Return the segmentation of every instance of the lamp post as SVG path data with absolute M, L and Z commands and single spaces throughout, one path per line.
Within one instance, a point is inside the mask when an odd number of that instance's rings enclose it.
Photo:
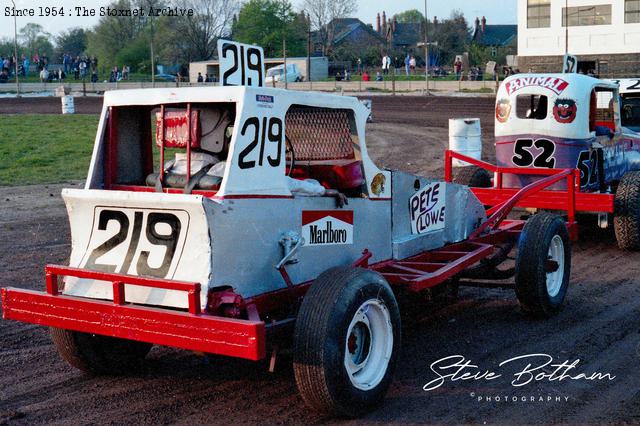
M 568 29 L 569 25 L 568 20 L 568 0 L 565 0 L 565 54 L 568 54 Z
M 425 0 L 424 5 L 424 13 L 425 35 L 425 73 L 426 91 L 426 95 L 429 96 L 429 80 L 428 67 L 429 63 L 428 34 L 428 19 L 427 10 L 428 12 L 427 0 Z
M 150 48 L 151 70 L 151 75 L 152 87 L 155 87 L 155 66 L 154 43 L 154 22 L 153 18 L 149 18 L 150 20 Z M 153 8 L 153 0 L 148 0 L 147 2 L 150 8 Z
M 16 9 L 15 1 L 11 0 L 14 10 L 14 50 L 15 64 L 14 62 L 15 68 L 15 73 L 17 92 L 16 96 L 20 98 L 20 86 L 18 72 L 18 62 L 17 37 L 17 19 L 15 11 Z

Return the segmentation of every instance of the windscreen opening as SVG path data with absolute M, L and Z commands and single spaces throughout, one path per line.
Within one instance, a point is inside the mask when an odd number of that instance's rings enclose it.
M 112 189 L 139 190 L 189 193 L 193 190 L 216 191 L 220 186 L 223 176 L 235 119 L 235 103 L 191 103 L 143 106 L 111 107 L 109 113 L 104 161 L 105 187 Z
M 547 118 L 548 104 L 548 100 L 547 96 L 541 95 L 528 95 L 524 94 L 522 95 L 518 95 L 516 99 L 516 114 L 519 119 L 528 119 L 543 120 Z

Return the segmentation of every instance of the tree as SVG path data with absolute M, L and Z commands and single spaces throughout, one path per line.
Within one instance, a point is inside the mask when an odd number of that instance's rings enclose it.
M 335 34 L 335 19 L 344 18 L 349 16 L 357 12 L 357 4 L 355 0 L 304 0 L 302 8 L 308 13 L 311 19 L 312 28 L 317 31 L 320 41 L 324 47 L 323 55 L 325 54 Z
M 133 43 L 139 37 L 143 37 L 146 23 L 145 17 L 139 16 L 103 16 L 96 26 L 88 34 L 87 52 L 91 55 L 95 55 L 99 60 L 99 66 L 102 73 L 113 66 L 117 65 L 116 56 L 119 51 Z M 140 6 L 144 9 L 148 8 L 143 0 L 135 2 L 128 0 L 118 0 L 109 4 L 109 7 L 119 9 L 130 9 Z
M 87 34 L 83 28 L 73 28 L 65 32 L 61 32 L 57 38 L 56 36 L 56 59 L 61 58 L 64 53 L 68 53 L 72 56 L 78 56 L 85 52 L 87 45 Z
M 451 64 L 456 55 L 464 52 L 470 35 L 469 28 L 462 12 L 456 10 L 452 12 L 451 17 L 435 25 L 432 24 L 428 26 L 428 38 L 430 42 L 437 42 L 438 46 L 434 49 L 437 57 L 439 58 L 441 64 Z
M 239 11 L 239 0 L 176 0 L 174 4 L 179 7 L 193 9 L 195 15 L 172 18 L 166 23 L 174 27 L 175 32 L 173 36 L 178 40 L 182 47 L 182 56 L 186 61 L 205 60 L 213 57 L 217 46 L 217 40 L 229 34 L 231 29 L 231 24 L 234 16 Z
M 24 44 L 28 55 L 33 55 L 37 53 L 40 55 L 51 55 L 53 52 L 53 46 L 49 40 L 50 36 L 41 25 L 34 23 L 28 23 L 19 30 L 20 37 Z
M 237 20 L 232 27 L 232 34 L 234 39 L 241 42 L 259 45 L 264 48 L 265 56 L 270 57 L 283 56 L 282 45 L 283 38 L 286 38 L 287 54 L 291 56 L 300 56 L 306 54 L 306 20 L 295 13 L 291 4 L 286 0 L 250 0 L 241 7 Z
M 411 9 L 397 14 L 393 17 L 400 23 L 424 23 L 424 16 L 421 12 L 416 9 Z

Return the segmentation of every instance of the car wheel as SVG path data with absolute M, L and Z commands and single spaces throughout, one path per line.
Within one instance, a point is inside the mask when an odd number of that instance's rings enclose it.
M 640 249 L 640 171 L 632 171 L 626 173 L 621 180 L 616 191 L 614 203 L 614 229 L 619 248 L 623 250 L 636 250 Z
M 322 414 L 356 417 L 375 407 L 383 398 L 391 382 L 400 346 L 401 322 L 398 306 L 394 294 L 385 279 L 378 273 L 361 268 L 337 267 L 326 271 L 317 278 L 303 300 L 296 322 L 294 337 L 294 370 L 297 386 L 306 404 Z
M 571 256 L 569 235 L 565 223 L 559 216 L 548 213 L 538 213 L 528 220 L 520 236 L 516 260 L 515 271 L 516 294 L 524 312 L 534 317 L 541 318 L 547 318 L 553 316 L 560 310 L 566 295 L 570 276 Z
M 488 188 L 492 187 L 491 176 L 488 171 L 477 166 L 465 166 L 458 169 L 453 180 L 454 183 L 465 185 L 471 187 Z
M 71 365 L 84 372 L 99 375 L 118 375 L 138 372 L 142 367 L 142 362 L 153 345 L 148 343 L 129 340 L 56 328 L 50 328 L 50 335 L 61 357 Z

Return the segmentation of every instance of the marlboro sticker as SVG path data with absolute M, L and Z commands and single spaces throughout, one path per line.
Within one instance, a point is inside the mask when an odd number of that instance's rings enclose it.
M 302 235 L 307 245 L 317 246 L 318 245 L 342 245 L 353 244 L 353 211 L 335 210 L 327 210 L 323 211 L 302 211 Z

